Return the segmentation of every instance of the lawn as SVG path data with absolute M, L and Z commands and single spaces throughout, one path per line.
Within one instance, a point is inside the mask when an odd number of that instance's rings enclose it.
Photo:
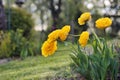
M 71 53 L 71 52 L 67 50 L 69 49 L 70 51 L 70 47 L 68 42 L 67 44 L 66 41 L 63 45 L 63 43 L 58 46 L 58 51 L 53 55 L 45 58 L 45 57 L 38 55 L 39 56 L 28 57 L 23 60 L 18 59 L 11 61 L 7 63 L 0 64 L 0 80 L 53 80 L 51 79 L 59 75 L 58 73 L 65 75 L 63 74 L 68 71 L 69 74 L 70 70 L 69 72 L 70 68 L 70 64 L 72 63 L 71 57 L 70 59 L 69 53 Z M 114 44 L 118 44 L 119 46 L 120 41 L 119 39 L 115 39 L 111 41 L 109 41 L 107 42 L 111 44 L 111 42 Z
M 47 78 L 49 79 L 51 77 L 55 77 L 56 73 L 60 72 L 62 69 L 63 71 L 65 70 L 70 67 L 69 66 L 69 65 L 71 62 L 71 60 L 69 55 L 70 51 L 59 51 L 57 52 L 53 55 L 46 58 L 42 56 L 38 55 L 38 56 L 31 57 L 25 58 L 27 59 L 21 60 L 17 59 L 9 62 L 7 63 L 0 64 L 0 80 L 39 80 L 37 79 L 42 80 L 46 80 Z M 65 49 L 62 45 L 60 49 Z

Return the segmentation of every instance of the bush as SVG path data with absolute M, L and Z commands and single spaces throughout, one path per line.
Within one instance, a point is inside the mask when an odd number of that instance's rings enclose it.
M 22 48 L 26 41 L 26 40 L 27 39 L 22 36 L 23 32 L 23 30 L 17 29 L 16 32 L 12 30 L 10 31 L 11 35 L 11 44 L 13 52 L 11 56 L 20 56 L 20 51 L 21 53 Z
M 5 34 L 3 31 L 0 31 L 0 58 L 9 57 L 10 57 L 11 53 L 12 53 L 11 46 L 10 33 L 6 32 Z
M 32 18 L 32 15 L 30 14 L 26 11 L 22 9 L 18 8 L 11 8 L 10 11 L 10 29 L 14 30 L 15 32 L 18 28 L 19 29 L 23 30 L 23 36 L 28 37 L 31 30 L 34 25 L 34 22 Z M 9 12 L 8 8 L 5 9 L 6 15 L 8 15 L 8 10 Z
M 22 58 L 27 56 L 29 55 L 33 55 L 33 50 L 35 53 L 34 49 L 35 49 L 33 45 L 34 41 L 34 38 L 32 38 L 34 34 L 33 30 L 34 24 L 34 22 L 32 18 L 32 15 L 26 11 L 22 9 L 18 8 L 11 8 L 9 9 L 11 10 L 7 10 L 10 8 L 6 8 L 5 7 L 5 11 L 7 16 L 9 15 L 8 12 L 9 11 L 10 11 L 10 31 L 9 30 L 10 37 L 11 51 L 12 49 L 11 57 L 16 56 L 14 57 L 18 56 L 16 57 L 22 57 Z
M 26 38 L 22 36 L 23 34 L 23 30 L 19 29 L 17 29 L 15 33 L 15 31 L 10 31 L 11 35 L 11 46 L 13 51 L 11 55 L 12 56 L 17 56 L 23 58 L 30 55 L 33 55 L 33 47 L 32 46 L 33 44 L 26 39 Z
M 19 57 L 24 58 L 28 56 L 34 55 L 34 46 L 32 45 L 34 45 L 32 41 L 31 43 L 31 41 L 26 39 L 26 38 L 22 36 L 23 34 L 23 30 L 19 29 L 17 29 L 16 32 L 12 30 L 8 31 L 10 32 L 5 32 L 1 31 L 0 34 L 0 58 L 11 57 Z

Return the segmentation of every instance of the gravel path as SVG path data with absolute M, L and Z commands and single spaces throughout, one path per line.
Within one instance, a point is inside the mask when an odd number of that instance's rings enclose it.
M 7 58 L 3 59 L 0 59 L 0 64 L 6 63 L 12 60 L 11 58 Z

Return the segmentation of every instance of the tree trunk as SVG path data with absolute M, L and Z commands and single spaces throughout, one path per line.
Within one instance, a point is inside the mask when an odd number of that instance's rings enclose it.
M 2 2 L 2 0 L 0 0 L 0 30 L 5 30 L 6 28 L 6 24 L 5 13 L 4 8 Z
M 52 30 L 54 30 L 58 27 L 56 27 L 57 23 L 58 25 L 59 15 L 61 11 L 61 7 L 62 3 L 61 0 L 59 0 L 57 4 L 55 4 L 55 0 L 50 0 L 50 8 L 53 21 L 52 28 Z M 58 6 L 57 7 L 57 8 L 54 7 Z

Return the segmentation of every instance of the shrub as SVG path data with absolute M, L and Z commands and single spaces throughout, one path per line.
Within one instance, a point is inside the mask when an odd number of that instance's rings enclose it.
M 22 36 L 23 32 L 23 30 L 17 29 L 16 32 L 12 30 L 10 31 L 11 35 L 11 44 L 13 52 L 11 56 L 20 56 L 20 51 L 21 53 L 22 48 L 26 41 L 26 40 L 27 39 Z
M 3 31 L 0 31 L 0 58 L 9 57 L 10 57 L 11 53 L 12 53 L 11 46 L 10 33 L 6 32 L 5 34 Z
M 11 57 L 14 56 L 22 57 L 22 58 L 27 56 L 29 55 L 33 55 L 34 48 L 33 44 L 34 38 L 32 38 L 34 34 L 33 30 L 34 24 L 34 22 L 32 18 L 32 15 L 26 11 L 20 8 L 11 8 L 10 9 L 10 10 L 7 10 L 10 8 L 7 8 L 5 8 L 5 11 L 7 16 L 9 15 L 10 17 L 10 33 L 9 31 L 10 35 L 10 37 L 11 43 L 10 41 L 11 45 L 11 51 L 12 49 Z M 8 13 L 8 11 L 11 11 L 10 12 L 10 16 Z
M 10 11 L 10 29 L 14 30 L 15 32 L 18 28 L 19 29 L 23 30 L 23 36 L 28 37 L 33 26 L 34 26 L 34 22 L 32 18 L 32 15 L 30 14 L 26 11 L 22 9 L 18 8 L 11 8 Z M 8 15 L 8 10 L 9 12 L 8 8 L 5 9 L 6 15 Z
M 19 29 L 17 29 L 16 32 L 12 30 L 8 31 L 10 32 L 5 32 L 1 31 L 0 34 L 0 58 L 11 57 L 19 57 L 24 58 L 28 56 L 34 55 L 34 48 L 33 44 L 34 46 L 33 42 L 32 42 L 21 35 L 23 35 L 23 30 Z
M 22 36 L 23 34 L 23 30 L 19 29 L 17 29 L 16 32 L 11 30 L 10 32 L 11 34 L 11 46 L 13 51 L 11 55 L 12 56 L 18 56 L 19 57 L 20 56 L 22 58 L 26 57 L 30 55 L 33 55 L 33 47 L 32 46 L 33 44 L 29 42 L 26 38 Z

